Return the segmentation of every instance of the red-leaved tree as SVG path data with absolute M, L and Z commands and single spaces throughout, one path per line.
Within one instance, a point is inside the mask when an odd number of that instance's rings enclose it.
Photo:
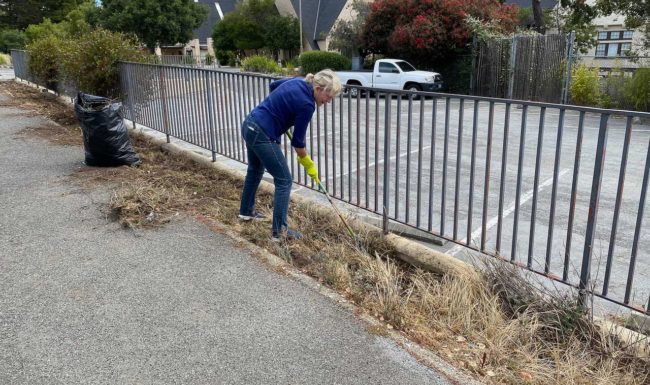
M 363 32 L 363 41 L 368 51 L 405 59 L 418 63 L 430 63 L 439 61 L 451 54 L 457 54 L 466 50 L 471 42 L 471 33 L 465 22 L 467 14 L 484 21 L 496 20 L 503 32 L 513 32 L 518 20 L 516 7 L 502 4 L 497 0 L 376 0 L 373 4 Z

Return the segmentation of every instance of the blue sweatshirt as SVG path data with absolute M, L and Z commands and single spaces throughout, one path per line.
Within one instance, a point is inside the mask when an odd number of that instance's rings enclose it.
M 271 92 L 250 114 L 253 119 L 265 132 L 271 139 L 279 142 L 282 135 L 292 126 L 294 127 L 291 145 L 298 148 L 306 148 L 305 139 L 306 131 L 315 110 L 314 90 L 312 84 L 306 82 L 301 78 L 278 79 L 270 84 Z

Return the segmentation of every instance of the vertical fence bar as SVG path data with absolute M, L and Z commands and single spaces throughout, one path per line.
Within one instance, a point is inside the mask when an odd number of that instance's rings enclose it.
M 561 158 L 561 151 L 564 127 L 565 108 L 560 110 L 556 140 L 555 158 L 551 197 L 551 203 L 549 217 L 549 228 L 548 232 L 546 253 L 545 266 L 544 270 L 546 274 L 550 274 L 550 268 L 552 251 L 555 214 L 557 191 L 557 187 L 559 176 L 559 170 Z
M 215 131 L 214 126 L 213 116 L 211 112 L 213 107 L 212 90 L 212 77 L 210 73 L 206 73 L 205 80 L 205 84 L 207 100 L 208 118 L 210 137 L 210 141 L 212 156 L 212 161 L 215 163 L 216 159 Z
M 459 102 L 458 138 L 457 141 L 456 166 L 455 190 L 454 205 L 454 213 L 453 236 L 453 240 L 458 240 L 458 217 L 460 201 L 460 184 L 462 160 L 462 142 L 463 128 L 464 106 L 464 99 L 461 98 Z
M 366 106 L 365 111 L 365 140 L 366 144 L 365 149 L 365 207 L 368 208 L 370 207 L 369 199 L 369 171 L 370 165 L 369 161 L 370 145 L 370 132 L 369 128 L 370 124 L 369 119 L 370 103 L 369 92 L 366 92 L 365 95 Z
M 618 221 L 624 186 L 627 161 L 632 130 L 632 118 L 630 115 L 627 120 L 624 143 L 619 174 L 617 193 L 615 203 L 613 220 L 611 228 L 611 233 L 607 257 L 606 268 L 604 279 L 602 294 L 607 296 L 611 270 L 612 262 L 615 245 Z
M 348 125 L 347 123 L 348 131 L 348 197 L 350 202 L 353 202 L 352 193 L 352 105 L 351 96 L 348 92 Z M 357 147 L 359 142 L 357 137 Z M 357 112 L 358 110 L 358 104 L 357 106 Z M 358 150 L 357 152 L 356 152 L 358 157 Z M 343 175 L 343 172 L 340 173 Z M 358 118 L 357 123 L 358 125 Z M 358 128 L 357 131 L 358 134 Z
M 546 107 L 541 107 L 538 131 L 537 148 L 534 177 L 532 205 L 531 212 L 530 229 L 528 253 L 527 264 L 528 269 L 532 268 L 534 248 L 536 217 L 538 198 L 538 192 L 540 173 L 543 142 L 543 138 L 545 118 Z
M 323 111 L 324 133 L 324 141 L 325 173 L 326 177 L 325 179 L 326 183 L 326 188 L 329 192 L 330 188 L 328 181 L 329 179 L 329 162 L 328 139 L 327 141 L 328 133 L 328 126 L 327 122 L 328 118 L 327 109 L 326 103 L 323 107 Z
M 500 182 L 498 205 L 497 233 L 496 244 L 496 251 L 499 256 L 501 253 L 501 241 L 502 235 L 503 213 L 505 190 L 505 185 L 507 166 L 508 145 L 509 135 L 510 117 L 511 103 L 507 102 L 505 106 L 505 114 L 504 129 L 502 149 Z
M 446 218 L 445 220 L 446 202 L 447 179 L 448 167 L 448 160 L 449 138 L 450 101 L 450 98 L 446 96 L 445 101 L 446 104 L 445 109 L 445 119 L 444 136 L 443 159 L 442 180 L 441 203 L 441 214 L 440 235 L 444 236 L 445 232 L 445 226 Z
M 492 139 L 494 115 L 494 102 L 490 100 L 489 109 L 489 115 L 487 139 L 485 174 L 484 184 L 483 205 L 482 219 L 481 242 L 480 248 L 482 252 L 486 252 L 487 230 L 487 218 L 489 202 L 489 191 L 490 179 L 491 161 Z
M 430 143 L 431 149 L 430 165 L 429 182 L 429 197 L 428 227 L 428 231 L 432 233 L 433 225 L 433 197 L 434 189 L 433 185 L 435 160 L 436 130 L 437 101 L 437 100 L 434 96 L 432 103 L 432 116 L 431 139 Z
M 596 229 L 596 224 L 602 178 L 602 172 L 604 167 L 607 138 L 607 126 L 609 114 L 602 113 L 601 115 L 594 171 L 592 182 L 591 193 L 585 238 L 579 286 L 579 303 L 582 307 L 586 305 L 586 295 L 590 279 L 591 267 L 591 259 L 593 251 L 594 241 Z
M 574 217 L 575 213 L 575 208 L 577 196 L 578 181 L 580 166 L 580 161 L 584 130 L 584 124 L 585 112 L 581 110 L 579 117 L 579 121 L 575 155 L 573 175 L 569 213 L 567 229 L 566 247 L 565 252 L 563 272 L 563 276 L 562 280 L 566 282 L 568 278 L 570 260 L 572 241 Z
M 478 123 L 479 101 L 475 99 L 474 104 L 472 131 L 472 136 L 471 159 L 470 169 L 469 190 L 468 215 L 466 245 L 470 247 L 472 240 L 473 211 L 474 195 L 474 186 L 476 162 L 476 151 L 477 139 Z
M 641 194 L 638 207 L 636 224 L 628 274 L 624 299 L 624 304 L 629 304 L 633 282 L 640 235 L 643 221 L 643 217 L 650 171 L 650 142 L 649 140 L 645 164 L 645 169 Z
M 360 97 L 359 92 L 357 92 L 356 99 L 356 147 L 355 151 L 356 161 L 356 201 L 357 205 L 360 205 L 360 181 L 361 177 L 360 168 L 360 150 L 359 146 L 361 145 L 360 138 L 361 137 L 360 132 L 361 127 L 360 122 Z M 365 147 L 367 150 L 367 144 Z
M 332 112 L 331 116 L 332 132 L 332 173 L 333 191 L 332 195 L 337 197 L 337 186 L 336 169 L 337 171 L 336 162 L 336 124 L 335 113 L 336 109 L 335 100 L 332 100 L 331 104 L 332 104 L 331 112 Z
M 513 229 L 511 253 L 511 261 L 514 262 L 516 258 L 517 251 L 518 229 L 521 195 L 521 189 L 523 173 L 524 161 L 525 138 L 526 136 L 527 117 L 528 105 L 524 104 L 522 108 L 520 139 L 518 161 L 517 179 L 516 186 L 515 207 L 513 223 Z
M 166 138 L 167 143 L 170 143 L 170 138 L 168 124 L 168 115 L 166 101 L 165 80 L 163 71 L 163 67 L 159 66 L 159 75 L 161 94 L 161 101 L 163 117 L 163 125 L 164 131 Z
M 340 114 L 339 112 L 340 119 L 339 126 L 339 150 L 340 184 L 340 198 L 344 199 L 345 195 L 344 172 L 344 165 L 345 167 L 344 156 L 344 121 L 343 117 L 344 113 L 344 106 L 342 93 L 339 97 Z M 348 116 L 350 107 L 348 104 Z M 349 131 L 349 124 L 348 129 Z
M 411 165 L 411 158 L 412 136 L 412 113 L 413 95 L 414 94 L 410 93 L 408 99 L 408 108 L 407 131 L 407 148 L 406 171 L 406 187 L 405 210 L 405 222 L 408 223 L 410 216 L 410 193 L 411 189 L 410 185 Z M 397 217 L 399 214 L 396 210 L 395 216 Z M 396 195 L 396 200 L 399 200 L 399 196 Z M 402 110 L 398 109 L 400 116 Z M 401 157 L 399 153 L 397 153 L 397 157 Z M 399 135 L 396 140 L 399 141 Z
M 316 125 L 317 133 L 316 138 L 318 157 L 317 168 L 318 166 L 318 173 L 319 175 L 323 175 L 321 166 L 322 162 L 320 161 L 321 159 L 321 139 L 320 141 L 321 133 L 320 135 L 321 129 L 320 118 L 321 112 L 320 114 L 321 109 L 317 107 L 316 112 Z M 312 188 L 313 186 L 313 181 L 312 183 Z M 326 183 L 326 178 L 325 181 Z
M 399 176 L 401 143 L 400 139 L 401 135 L 401 94 L 397 94 L 397 104 L 396 127 L 396 154 L 395 177 L 395 207 L 394 211 L 397 217 L 399 213 L 399 195 L 400 189 Z M 389 160 L 386 157 L 385 160 Z
M 385 117 L 384 152 L 384 164 L 383 187 L 383 233 L 388 235 L 388 226 L 389 206 L 390 202 L 389 197 L 390 158 L 390 145 L 391 113 L 392 95 L 389 93 L 385 95 Z M 399 143 L 399 138 L 397 140 Z
M 374 161 L 374 208 L 375 212 L 379 212 L 378 209 L 378 179 L 379 163 L 378 159 L 379 139 L 379 118 L 378 120 L 379 112 L 379 93 L 375 93 L 375 138 Z
M 420 229 L 421 223 L 421 206 L 422 184 L 423 154 L 423 142 L 424 120 L 424 107 L 425 101 L 423 97 L 420 101 L 419 120 L 418 146 L 417 177 L 417 206 L 416 227 Z

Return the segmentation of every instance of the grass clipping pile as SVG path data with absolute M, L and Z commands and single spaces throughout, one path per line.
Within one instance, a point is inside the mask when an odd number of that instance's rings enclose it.
M 290 223 L 306 235 L 303 240 L 286 244 L 277 244 L 270 241 L 270 222 L 241 223 L 236 220 L 242 183 L 214 170 L 194 163 L 185 158 L 164 153 L 157 146 L 136 135 L 134 145 L 143 162 L 140 168 L 123 167 L 110 169 L 86 168 L 76 175 L 80 183 L 107 182 L 116 187 L 110 204 L 116 218 L 125 228 L 160 226 L 181 213 L 224 223 L 250 241 L 271 251 L 332 288 L 383 322 L 383 329 L 368 329 L 380 335 L 394 329 L 436 352 L 454 366 L 466 369 L 490 384 L 650 384 L 650 364 L 647 358 L 637 357 L 621 342 L 605 334 L 590 321 L 589 315 L 575 306 L 575 298 L 541 296 L 521 275 L 519 270 L 500 263 L 491 264 L 484 273 L 457 277 L 439 277 L 405 264 L 394 258 L 395 251 L 382 238 L 379 232 L 360 233 L 356 239 L 351 239 L 339 221 L 321 220 L 313 208 L 292 204 L 290 211 Z M 260 193 L 256 207 L 270 217 L 272 198 L 268 194 Z M 53 118 L 74 116 L 69 106 L 59 105 L 61 113 L 47 115 Z M 21 91 L 31 101 L 48 102 L 37 92 Z M 80 135 L 79 130 L 66 130 L 66 135 Z

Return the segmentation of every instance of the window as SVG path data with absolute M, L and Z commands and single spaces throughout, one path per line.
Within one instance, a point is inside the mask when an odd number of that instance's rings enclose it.
M 619 44 L 608 44 L 607 52 L 607 56 L 609 57 L 613 57 L 617 56 L 619 47 Z
M 403 61 L 395 63 L 401 68 L 401 69 L 403 72 L 407 72 L 416 71 L 416 70 L 410 63 Z
M 610 32 L 610 40 L 620 40 L 622 36 L 622 31 L 612 31 L 614 32 Z
M 633 31 L 624 31 L 623 34 L 623 39 L 632 39 L 633 35 Z
M 598 44 L 596 51 L 596 56 L 599 57 L 603 57 L 605 56 L 606 46 L 608 45 L 604 44 Z
M 631 49 L 631 43 L 622 43 L 621 46 L 621 56 L 627 56 L 628 53 Z
M 598 40 L 607 40 L 608 33 L 606 32 L 599 32 L 598 35 Z
M 379 72 L 382 73 L 399 73 L 399 71 L 393 64 L 384 62 L 380 62 L 379 65 Z

